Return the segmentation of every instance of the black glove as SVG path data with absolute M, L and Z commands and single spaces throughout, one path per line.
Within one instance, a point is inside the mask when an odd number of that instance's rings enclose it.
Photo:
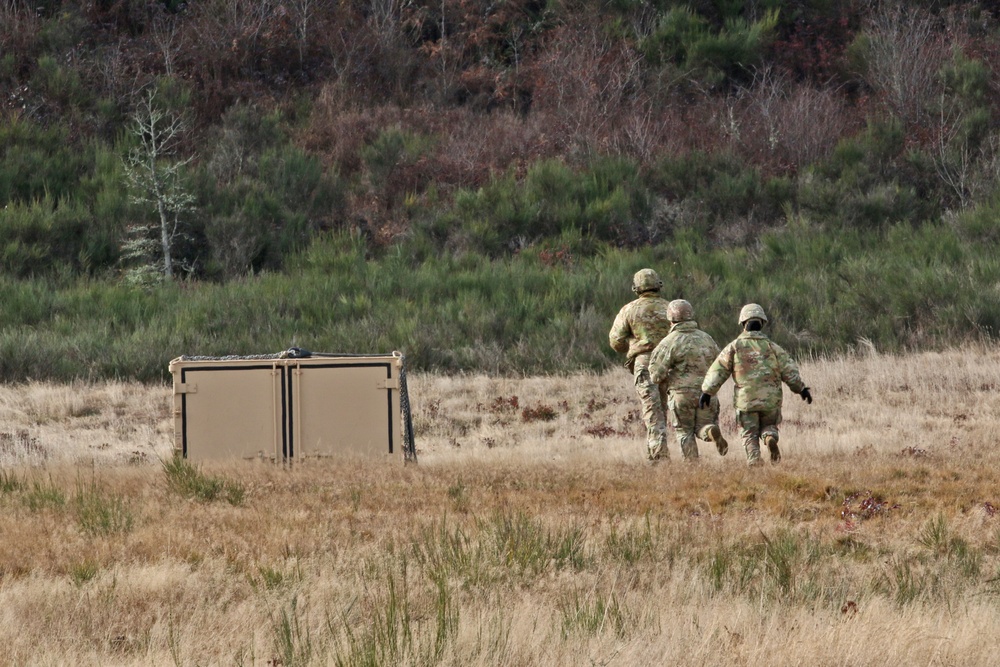
M 812 402 L 812 397 L 809 388 L 805 388 L 800 392 L 800 396 L 809 404 L 813 403 Z
M 702 408 L 706 408 L 710 405 L 712 397 L 709 393 L 702 393 L 699 402 L 699 406 Z

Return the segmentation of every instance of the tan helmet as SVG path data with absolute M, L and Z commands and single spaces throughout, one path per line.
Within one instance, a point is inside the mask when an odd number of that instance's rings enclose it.
M 670 301 L 667 308 L 667 314 L 669 321 L 676 323 L 685 321 L 694 320 L 694 315 L 693 308 L 689 302 L 682 299 Z
M 745 305 L 741 310 L 739 317 L 739 324 L 742 325 L 749 320 L 754 319 L 758 319 L 765 323 L 768 321 L 764 311 L 760 305 L 753 303 Z
M 663 283 L 659 276 L 653 269 L 645 268 L 635 273 L 633 280 L 632 291 L 637 294 L 650 291 L 658 291 L 662 288 Z

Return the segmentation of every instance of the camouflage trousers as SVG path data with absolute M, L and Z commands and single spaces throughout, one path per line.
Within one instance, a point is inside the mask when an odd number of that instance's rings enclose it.
M 707 433 L 711 425 L 717 425 L 720 411 L 719 400 L 714 395 L 708 408 L 700 408 L 699 403 L 701 393 L 700 389 L 671 389 L 668 393 L 668 412 L 675 437 L 680 447 L 684 458 L 693 460 L 699 458 L 696 436 L 703 440 L 708 440 Z
M 736 419 L 740 432 L 749 465 L 756 465 L 761 462 L 760 453 L 760 440 L 771 433 L 777 442 L 779 435 L 778 427 L 782 418 L 780 409 L 769 411 L 756 411 L 752 412 L 736 411 Z
M 639 354 L 634 359 L 633 373 L 635 389 L 641 404 L 642 416 L 647 432 L 647 445 L 648 459 L 653 460 L 668 457 L 666 415 L 665 407 L 666 401 L 666 390 L 651 380 L 648 367 L 651 354 Z

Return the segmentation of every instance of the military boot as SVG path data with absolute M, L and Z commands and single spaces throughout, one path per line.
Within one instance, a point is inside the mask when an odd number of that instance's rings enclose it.
M 777 463 L 782 459 L 778 445 L 778 435 L 773 433 L 768 433 L 763 436 L 764 442 L 769 450 L 772 463 Z
M 725 456 L 728 451 L 728 443 L 722 434 L 718 425 L 713 424 L 708 427 L 706 440 L 715 443 L 719 454 Z

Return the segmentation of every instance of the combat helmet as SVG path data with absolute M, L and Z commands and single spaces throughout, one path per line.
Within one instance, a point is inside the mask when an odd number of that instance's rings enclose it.
M 765 324 L 768 320 L 762 307 L 754 302 L 746 305 L 740 310 L 739 321 L 740 327 L 749 320 L 754 319 L 760 320 Z
M 674 323 L 693 320 L 694 316 L 693 308 L 688 301 L 681 299 L 670 301 L 667 308 L 667 316 L 670 322 Z
M 650 291 L 659 291 L 664 284 L 654 269 L 644 268 L 635 273 L 633 280 L 632 291 L 637 294 Z

